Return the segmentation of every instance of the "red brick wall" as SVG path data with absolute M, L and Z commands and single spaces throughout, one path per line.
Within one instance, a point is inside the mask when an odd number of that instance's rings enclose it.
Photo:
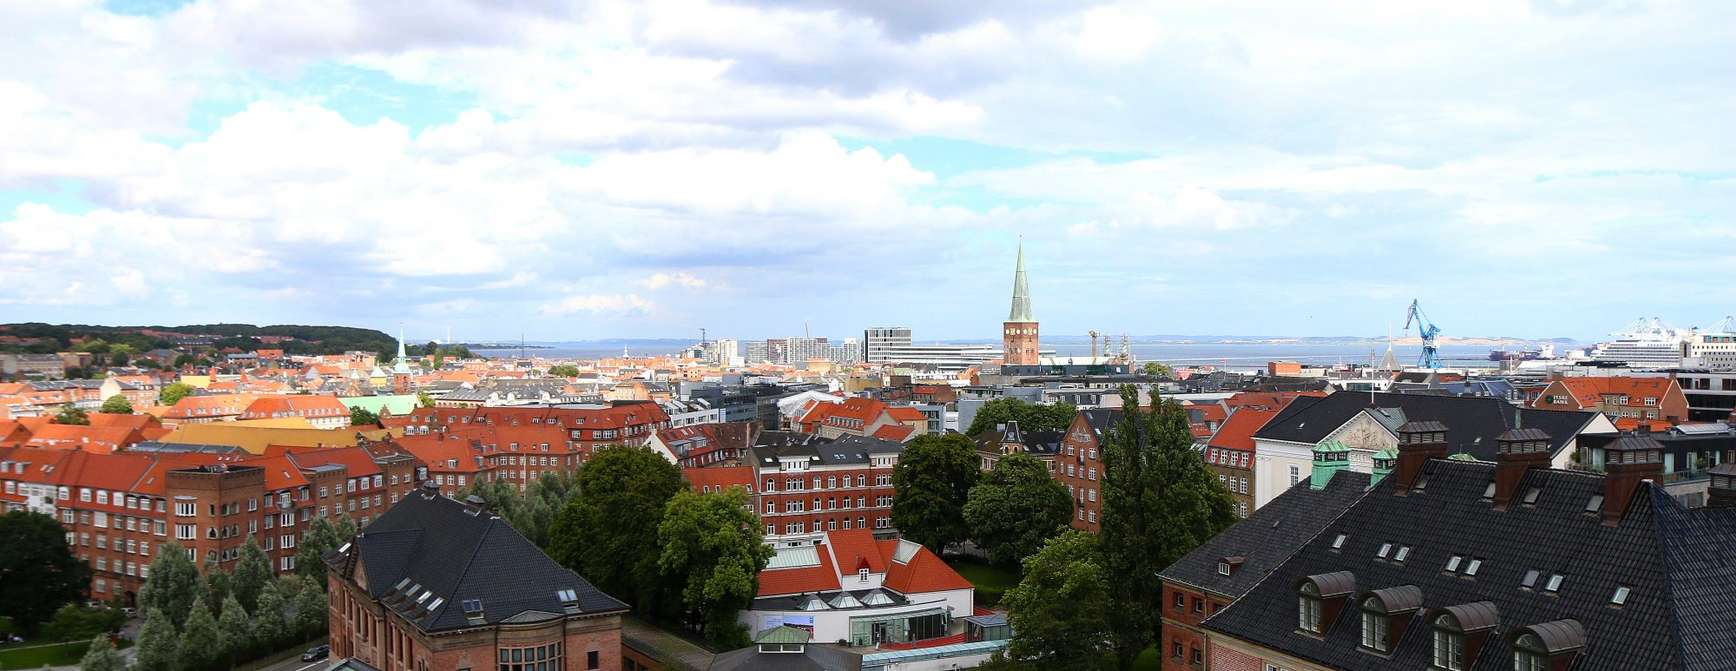
M 762 525 L 773 525 L 776 534 L 785 534 L 786 524 L 798 522 L 806 524 L 804 533 L 813 533 L 816 522 L 830 530 L 834 521 L 843 530 L 843 520 L 850 519 L 851 529 L 861 528 L 859 521 L 871 530 L 877 528 L 877 520 L 886 520 L 885 524 L 890 525 L 890 500 L 895 490 L 889 485 L 876 485 L 879 476 L 891 477 L 892 469 L 867 466 L 856 468 L 820 468 L 801 471 L 780 472 L 774 469 L 756 469 L 756 487 L 760 492 L 756 506 Z M 801 478 L 805 488 L 798 490 L 787 489 L 790 478 Z M 803 512 L 786 512 L 787 502 L 803 502 Z M 828 479 L 836 477 L 839 482 L 835 488 L 827 488 Z M 814 505 L 815 498 L 820 499 L 821 509 L 816 511 Z M 850 499 L 850 508 L 843 508 L 844 498 Z M 816 476 L 822 482 L 819 488 L 813 487 Z M 858 476 L 863 478 L 864 486 L 856 486 Z M 836 508 L 825 507 L 834 501 L 838 502 Z M 879 498 L 888 505 L 877 505 Z M 847 477 L 849 482 L 847 486 L 842 483 Z M 767 513 L 768 504 L 773 512 Z
M 1092 430 L 1082 415 L 1076 415 L 1061 444 L 1061 452 L 1055 457 L 1053 477 L 1067 487 L 1074 502 L 1073 527 L 1095 533 L 1100 530 L 1102 509 L 1102 484 L 1103 472 L 1102 455 Z
M 1208 652 L 1208 661 L 1212 671 L 1264 671 L 1264 659 L 1219 645 L 1213 645 Z

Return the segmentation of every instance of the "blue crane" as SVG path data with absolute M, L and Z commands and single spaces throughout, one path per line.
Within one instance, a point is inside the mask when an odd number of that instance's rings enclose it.
M 1426 369 L 1437 369 L 1442 367 L 1436 340 L 1440 330 L 1437 326 L 1430 322 L 1421 309 L 1418 300 L 1414 299 L 1407 312 L 1407 318 L 1404 330 L 1408 332 L 1413 321 L 1417 324 L 1422 343 L 1422 350 L 1418 360 L 1418 367 Z

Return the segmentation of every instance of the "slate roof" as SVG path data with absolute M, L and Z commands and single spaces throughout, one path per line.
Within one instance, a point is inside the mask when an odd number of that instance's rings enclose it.
M 757 645 L 719 654 L 708 667 L 709 671 L 734 671 L 739 669 L 761 671 L 860 671 L 862 663 L 860 654 L 835 646 L 809 644 L 802 654 L 786 653 L 759 653 Z
M 1382 393 L 1340 392 L 1321 398 L 1299 397 L 1254 434 L 1255 438 L 1311 444 L 1317 443 L 1365 410 L 1376 409 L 1375 418 L 1391 428 L 1413 421 L 1435 421 L 1446 425 L 1449 453 L 1466 453 L 1483 460 L 1492 461 L 1497 457 L 1496 435 L 1516 426 L 1540 429 L 1552 436 L 1552 452 L 1558 452 L 1598 416 L 1595 412 L 1522 409 L 1498 398 Z
M 1160 572 L 1161 579 L 1180 583 L 1234 600 L 1240 597 L 1326 527 L 1367 491 L 1370 474 L 1342 471 L 1335 474 L 1323 490 L 1315 490 L 1304 480 L 1253 512 L 1250 517 L 1235 524 Z M 1227 577 L 1217 571 L 1220 558 L 1242 557 L 1242 563 Z
M 344 552 L 327 554 L 327 562 L 347 578 L 359 563 L 366 573 L 369 595 L 397 611 L 425 633 L 568 615 L 593 616 L 627 611 L 627 605 L 602 592 L 570 570 L 559 565 L 502 520 L 489 513 L 475 514 L 472 507 L 424 488 L 405 497 L 355 537 Z M 479 599 L 483 608 L 480 622 L 467 617 L 463 603 Z M 570 608 L 557 596 L 560 590 L 573 590 L 576 608 Z M 433 595 L 418 603 L 422 590 Z
M 1494 476 L 1495 463 L 1431 460 L 1424 466 L 1428 488 L 1396 497 L 1396 477 L 1384 479 L 1237 601 L 1204 622 L 1206 629 L 1338 669 L 1428 668 L 1432 647 L 1430 617 L 1440 609 L 1489 601 L 1496 627 L 1467 669 L 1490 670 L 1513 668 L 1512 634 L 1519 628 L 1572 619 L 1584 628 L 1587 641 L 1571 668 L 1575 670 L 1727 668 L 1736 655 L 1736 561 L 1736 513 L 1729 509 L 1686 510 L 1658 486 L 1642 483 L 1619 526 L 1604 525 L 1598 512 L 1585 512 L 1592 497 L 1604 494 L 1605 480 L 1597 474 L 1538 469 L 1525 473 L 1519 490 L 1540 489 L 1536 503 L 1497 511 L 1481 496 Z M 1360 650 L 1360 612 L 1355 601 L 1348 602 L 1321 638 L 1296 632 L 1297 584 L 1305 576 L 1350 571 L 1359 597 L 1372 590 L 1411 585 L 1420 589 L 1423 605 L 1388 657 Z M 1631 589 L 1622 605 L 1610 603 L 1617 587 Z M 1565 576 L 1557 593 L 1544 589 L 1554 574 Z M 1465 574 L 1471 558 L 1482 560 L 1474 577 Z M 1529 571 L 1538 571 L 1534 588 L 1521 586 Z M 1462 557 L 1458 572 L 1444 570 L 1454 555 Z M 1385 543 L 1395 549 L 1384 560 L 1376 555 Z M 1404 562 L 1393 561 L 1402 546 L 1411 548 Z M 1339 550 L 1331 547 L 1339 533 L 1346 536 Z

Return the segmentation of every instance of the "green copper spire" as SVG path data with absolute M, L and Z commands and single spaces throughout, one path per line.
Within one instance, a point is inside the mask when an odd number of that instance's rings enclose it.
M 1022 239 L 1019 243 L 1011 307 L 1007 322 L 1036 322 L 1031 310 L 1026 274 L 1023 262 Z
M 408 364 L 402 326 L 401 326 L 399 335 L 397 352 L 393 367 L 394 373 L 401 374 L 410 374 L 411 372 Z

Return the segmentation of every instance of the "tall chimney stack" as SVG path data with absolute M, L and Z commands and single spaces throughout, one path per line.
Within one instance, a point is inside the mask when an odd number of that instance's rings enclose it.
M 1410 421 L 1398 428 L 1398 461 L 1396 474 L 1395 493 L 1402 496 L 1407 494 L 1415 484 L 1428 460 L 1448 457 L 1447 427 L 1439 421 Z
M 1548 469 L 1551 461 L 1551 438 L 1545 431 L 1533 428 L 1513 428 L 1496 437 L 1498 451 L 1493 502 L 1496 510 L 1505 510 L 1511 504 L 1527 471 L 1532 468 Z
M 1605 457 L 1604 465 L 1605 475 L 1604 482 L 1603 523 L 1608 526 L 1617 526 L 1641 481 L 1660 479 L 1663 471 L 1662 456 L 1663 446 L 1649 435 L 1642 433 L 1631 433 L 1623 435 L 1604 449 Z

